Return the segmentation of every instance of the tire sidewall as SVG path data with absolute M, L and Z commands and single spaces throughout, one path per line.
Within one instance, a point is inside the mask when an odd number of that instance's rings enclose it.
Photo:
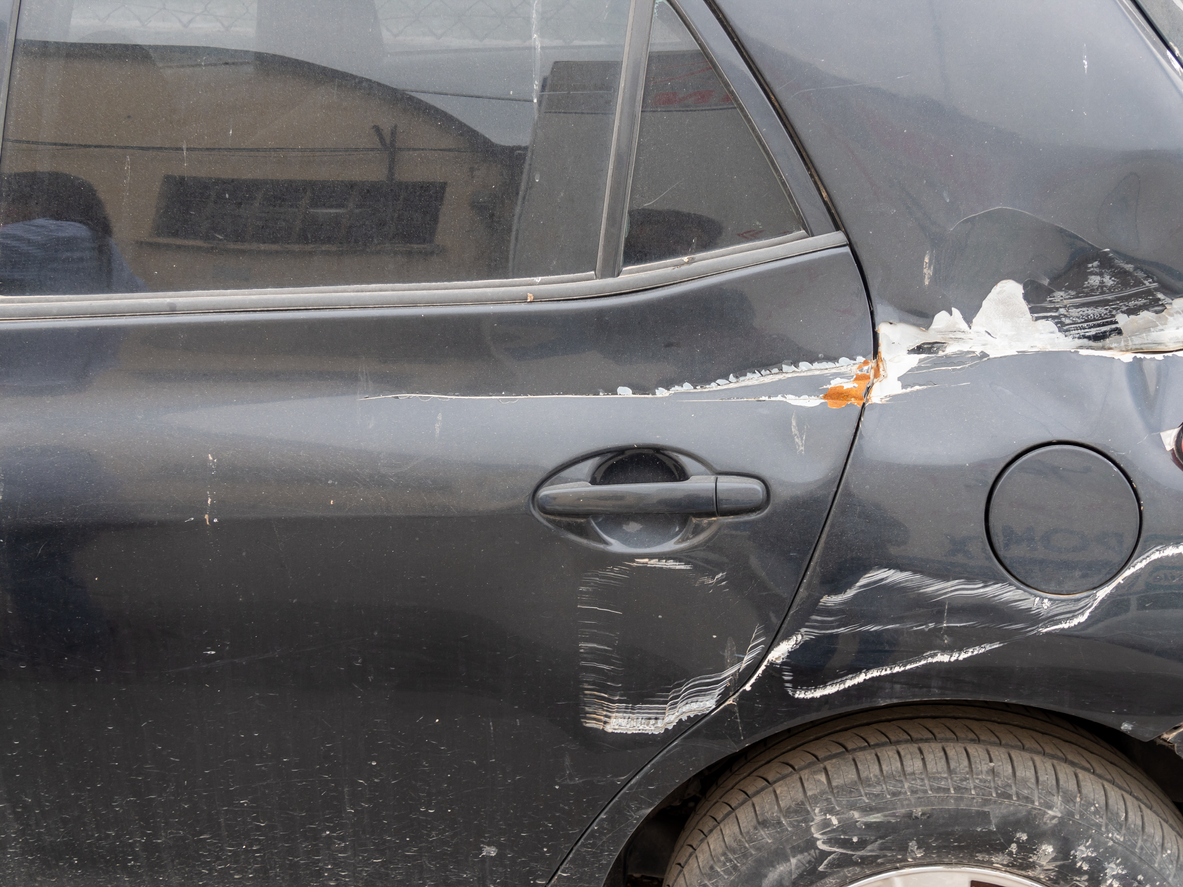
M 869 877 L 912 867 L 952 865 L 989 869 L 1024 877 L 1052 887 L 1169 887 L 1173 886 L 1117 834 L 1107 834 L 1102 816 L 1095 822 L 1084 822 L 1070 814 L 1006 800 L 929 796 L 868 803 L 840 811 L 816 810 L 809 819 L 781 820 L 784 830 L 745 832 L 750 844 L 714 858 L 715 866 L 733 887 L 847 887 Z

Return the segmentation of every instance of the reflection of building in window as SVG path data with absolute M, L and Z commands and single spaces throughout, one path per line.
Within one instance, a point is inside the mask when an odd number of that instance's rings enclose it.
M 169 175 L 162 182 L 153 231 L 155 237 L 211 243 L 238 243 L 357 247 L 383 244 L 428 245 L 434 243 L 446 182 L 418 182 L 228 179 Z
M 659 1 L 654 8 L 653 28 L 641 110 L 638 144 L 631 184 L 628 240 L 624 264 L 637 264 L 677 256 L 682 251 L 693 253 L 771 240 L 804 236 L 803 227 L 777 174 L 751 126 L 732 99 L 729 89 L 671 5 Z
M 801 225 L 764 152 L 718 74 L 665 4 L 657 8 L 665 17 L 664 27 L 678 35 L 691 49 L 651 52 L 648 60 L 640 126 L 640 137 L 630 199 L 630 243 L 626 244 L 626 265 L 791 235 L 801 231 Z
M 376 81 L 310 63 L 251 51 L 199 47 L 18 41 L 3 158 L 3 171 L 58 170 L 90 181 L 107 207 L 119 251 L 152 291 L 227 287 L 319 286 L 499 278 L 509 269 L 510 237 L 525 159 L 525 146 L 500 145 L 424 100 Z M 375 129 L 398 136 L 396 147 Z
M 581 61 L 557 60 L 543 84 L 527 164 L 513 245 L 512 275 L 527 277 L 591 270 L 595 265 L 614 118 L 619 61 Z M 555 237 L 560 230 L 567 236 Z

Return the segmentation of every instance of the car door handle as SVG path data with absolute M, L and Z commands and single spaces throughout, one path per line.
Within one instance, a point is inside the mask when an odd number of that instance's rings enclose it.
M 759 511 L 768 501 L 766 486 L 756 478 L 726 475 L 693 476 L 681 481 L 625 484 L 594 484 L 581 482 L 553 485 L 540 490 L 536 497 L 537 508 L 542 514 L 552 517 L 584 517 L 613 514 L 678 514 L 703 517 L 722 517 Z

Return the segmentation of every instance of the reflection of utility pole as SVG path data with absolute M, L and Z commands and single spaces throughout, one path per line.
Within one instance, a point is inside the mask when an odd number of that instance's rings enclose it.
M 384 134 L 380 126 L 376 124 L 372 127 L 382 148 L 387 152 L 387 164 L 386 187 L 387 194 L 386 205 L 386 241 L 392 240 L 394 235 L 395 195 L 396 137 L 397 127 L 392 125 L 389 130 L 389 140 Z

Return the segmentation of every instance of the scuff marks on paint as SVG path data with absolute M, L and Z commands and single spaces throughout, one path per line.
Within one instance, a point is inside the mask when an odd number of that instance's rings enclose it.
M 721 671 L 688 679 L 673 685 L 662 697 L 655 696 L 642 703 L 629 703 L 601 694 L 585 697 L 581 715 L 585 726 L 602 730 L 608 733 L 659 734 L 670 729 L 683 720 L 712 711 L 734 689 L 733 685 L 743 670 L 758 661 L 764 650 L 764 645 L 759 634 L 754 634 L 742 659 Z
M 1045 282 L 1030 278 L 1023 285 L 1023 299 L 1030 307 L 1033 320 L 1050 320 L 1063 335 L 1096 347 L 1108 347 L 1106 343 L 1112 338 L 1126 335 L 1122 325 L 1134 317 L 1154 316 L 1170 308 L 1173 300 L 1163 292 L 1160 283 L 1146 271 L 1108 250 L 1101 250 L 1081 255 L 1053 280 Z
M 778 668 L 788 695 L 798 699 L 816 699 L 835 694 L 865 682 L 934 664 L 957 662 L 995 650 L 1020 638 L 1051 634 L 1083 627 L 1113 593 L 1161 560 L 1183 556 L 1183 543 L 1156 546 L 1134 560 L 1118 577 L 1088 595 L 1058 597 L 1041 595 L 1005 582 L 986 582 L 968 579 L 938 579 L 915 572 L 887 568 L 868 571 L 848 589 L 821 598 L 802 626 L 776 645 L 744 688 L 750 688 L 770 666 Z M 847 664 L 837 676 L 829 666 L 841 647 L 846 647 Z M 875 621 L 865 619 L 868 607 L 882 615 Z
M 664 569 L 681 570 L 690 570 L 695 569 L 693 565 L 679 560 L 664 558 L 637 558 L 630 562 L 634 566 L 648 567 Z
M 214 489 L 214 483 L 216 478 L 217 460 L 212 454 L 208 454 L 207 457 L 209 473 L 209 480 L 207 486 L 207 495 L 206 508 L 204 516 L 205 525 L 209 526 L 213 523 L 217 523 L 219 519 L 215 516 L 211 517 L 214 513 L 215 508 Z
M 798 455 L 804 455 L 807 430 L 803 422 L 799 425 L 797 413 L 794 413 L 791 420 L 791 429 L 796 449 Z
M 793 394 L 754 397 L 750 400 L 781 401 L 803 406 L 818 406 L 824 403 L 837 407 L 852 403 L 862 404 L 862 395 L 870 381 L 871 360 L 861 357 L 842 357 L 834 361 L 783 363 L 721 378 L 705 383 L 685 382 L 668 388 L 658 387 L 650 393 L 629 386 L 619 385 L 612 390 L 591 394 L 560 394 L 522 395 L 509 392 L 489 395 L 462 395 L 423 393 L 372 394 L 359 392 L 359 400 L 403 399 L 512 402 L 522 399 L 562 399 L 596 397 L 661 398 L 681 395 L 728 394 L 736 388 L 791 379 L 818 377 L 817 385 L 813 392 L 801 395 Z
M 644 574 L 653 569 L 685 574 L 686 588 L 707 587 L 712 593 L 726 589 L 726 573 L 704 569 L 688 562 L 669 559 L 639 558 L 589 573 L 581 583 L 578 595 L 580 715 L 583 726 L 613 734 L 661 734 L 686 719 L 710 712 L 737 689 L 740 675 L 760 659 L 766 647 L 764 629 L 757 625 L 742 652 L 730 637 L 721 644 L 721 667 L 709 673 L 674 680 L 653 689 L 655 668 L 635 668 L 635 676 L 645 681 L 644 687 L 629 687 L 630 669 L 625 665 L 630 652 L 626 647 L 625 628 L 637 624 L 638 614 L 625 612 L 630 595 L 620 593 L 635 583 L 652 583 L 653 577 Z

